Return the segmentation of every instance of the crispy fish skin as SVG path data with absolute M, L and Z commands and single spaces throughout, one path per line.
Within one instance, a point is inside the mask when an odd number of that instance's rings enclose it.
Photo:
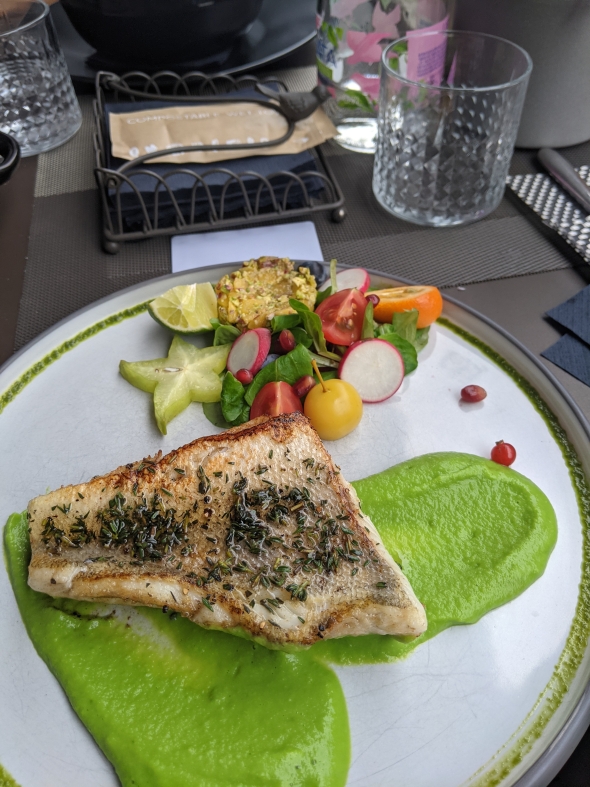
M 261 417 L 217 435 L 201 438 L 164 456 L 125 465 L 109 474 L 35 498 L 28 505 L 32 557 L 29 567 L 29 585 L 35 590 L 57 597 L 168 608 L 204 627 L 237 631 L 273 647 L 308 646 L 321 639 L 369 634 L 420 635 L 426 628 L 426 615 L 404 575 L 383 546 L 371 521 L 361 512 L 356 492 L 342 477 L 305 415 L 294 413 L 273 418 Z

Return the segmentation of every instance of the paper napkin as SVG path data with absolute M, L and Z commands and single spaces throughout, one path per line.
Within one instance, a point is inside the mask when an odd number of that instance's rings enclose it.
M 575 334 L 586 343 L 590 345 L 590 285 L 563 303 L 547 312 L 547 316 Z
M 568 331 L 559 341 L 540 354 L 590 387 L 590 285 L 568 300 L 547 312 L 547 316 L 560 325 Z
M 171 241 L 172 272 L 176 272 L 209 265 L 228 263 L 241 263 L 249 259 L 265 256 L 289 257 L 295 260 L 310 260 L 321 261 L 323 257 L 315 226 L 312 221 L 307 221 L 238 230 L 223 231 L 174 236 Z
M 560 338 L 558 342 L 541 353 L 542 356 L 558 366 L 590 387 L 590 347 L 575 336 L 567 334 Z

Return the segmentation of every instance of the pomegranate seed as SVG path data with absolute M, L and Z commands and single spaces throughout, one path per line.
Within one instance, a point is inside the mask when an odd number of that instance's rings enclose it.
M 475 403 L 481 401 L 487 397 L 487 391 L 483 387 L 476 385 L 467 385 L 461 391 L 461 400 L 468 403 Z
M 313 377 L 308 375 L 302 377 L 293 384 L 293 389 L 295 394 L 300 398 L 305 397 L 313 387 L 315 387 L 316 383 Z
M 282 349 L 285 353 L 292 351 L 296 347 L 296 343 L 295 338 L 292 332 L 287 329 L 285 329 L 280 332 L 279 337 L 279 342 Z
M 512 465 L 516 458 L 516 449 L 511 445 L 501 440 L 496 443 L 491 452 L 491 457 L 492 461 L 505 466 L 509 466 Z
M 252 374 L 249 370 L 245 369 L 240 369 L 235 376 L 238 381 L 244 385 L 248 385 L 252 382 L 253 378 Z
M 380 300 L 379 296 L 375 294 L 371 293 L 370 293 L 366 295 L 366 296 L 367 301 L 372 302 L 373 306 L 377 306 L 379 304 Z

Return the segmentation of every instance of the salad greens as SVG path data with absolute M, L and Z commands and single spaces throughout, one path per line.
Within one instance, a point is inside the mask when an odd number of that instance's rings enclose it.
M 304 329 L 311 339 L 318 354 L 334 360 L 339 360 L 340 356 L 328 350 L 319 315 L 312 311 L 303 303 L 295 299 L 289 299 L 289 305 L 295 310 L 299 316 Z
M 299 300 L 292 299 L 288 302 L 296 314 L 278 315 L 273 317 L 270 322 L 271 333 L 278 336 L 282 330 L 290 330 L 297 344 L 292 351 L 269 362 L 257 373 L 250 385 L 243 385 L 229 371 L 224 375 L 220 402 L 203 405 L 203 411 L 209 421 L 221 428 L 242 424 L 249 419 L 250 408 L 258 392 L 269 382 L 282 381 L 292 385 L 306 375 L 315 376 L 310 362 L 314 359 L 323 370 L 322 375 L 326 380 L 336 377 L 342 354 L 347 348 L 327 344 L 320 317 Z M 402 357 L 406 375 L 418 367 L 418 353 L 425 347 L 428 340 L 429 328 L 417 329 L 418 313 L 416 309 L 393 315 L 391 324 L 380 324 L 374 321 L 373 305 L 369 300 L 365 312 L 361 335 L 362 339 L 378 338 L 387 341 L 397 348 Z M 217 320 L 211 320 L 215 330 L 213 342 L 214 346 L 231 343 L 241 334 L 235 326 L 223 325 Z M 330 266 L 330 285 L 317 293 L 316 306 L 332 294 L 337 292 L 336 261 L 332 260 Z
M 315 304 L 316 307 L 330 295 L 336 293 L 338 290 L 337 277 L 336 279 L 337 269 L 337 259 L 332 259 L 330 263 L 330 286 L 323 290 L 318 291 Z
M 225 344 L 232 344 L 234 341 L 241 333 L 239 329 L 232 325 L 227 325 L 221 324 L 217 318 L 215 318 L 210 320 L 211 324 L 214 329 L 214 335 L 213 346 L 219 346 Z
M 211 422 L 217 425 L 223 422 L 227 425 L 234 426 L 244 423 L 249 419 L 250 408 L 258 391 L 268 382 L 283 381 L 292 385 L 302 377 L 313 373 L 310 356 L 303 344 L 298 344 L 295 349 L 264 366 L 257 374 L 250 385 L 246 387 L 235 378 L 230 372 L 226 373 L 223 382 L 219 408 L 204 408 L 205 415 Z
M 281 331 L 286 329 L 291 330 L 296 326 L 300 325 L 301 321 L 298 314 L 288 314 L 286 315 L 279 315 L 272 318 L 271 323 L 271 333 L 280 333 Z
M 317 380 L 311 364 L 316 362 L 325 381 L 338 376 L 343 357 L 349 348 L 359 340 L 381 339 L 396 347 L 403 361 L 403 369 L 396 358 L 401 374 L 409 374 L 417 368 L 419 352 L 427 345 L 429 328 L 418 329 L 418 309 L 393 314 L 389 324 L 376 323 L 374 304 L 364 293 L 369 281 L 368 273 L 360 268 L 360 279 L 352 277 L 351 284 L 340 283 L 344 290 L 339 291 L 336 263 L 334 258 L 330 264 L 330 278 L 325 288 L 317 292 L 314 309 L 331 296 L 336 297 L 317 313 L 299 299 L 290 299 L 289 304 L 294 313 L 273 316 L 270 320 L 271 345 L 269 354 L 268 335 L 265 328 L 263 345 L 258 344 L 254 356 L 252 342 L 234 354 L 235 365 L 244 362 L 244 369 L 231 365 L 237 377 L 227 369 L 227 359 L 233 344 L 244 334 L 234 325 L 222 324 L 217 317 L 208 320 L 213 332 L 212 346 L 201 349 L 175 335 L 168 358 L 131 363 L 121 362 L 121 375 L 136 387 L 154 393 L 157 419 L 160 428 L 165 434 L 165 424 L 192 401 L 203 401 L 203 412 L 209 421 L 221 428 L 239 425 L 249 420 L 251 408 L 258 393 L 268 382 L 301 383 L 295 390 L 308 391 L 312 381 L 301 379 L 312 375 Z M 186 286 L 180 286 L 171 290 L 180 311 L 189 311 L 188 320 L 194 316 L 177 292 Z M 184 354 L 173 362 L 172 350 L 182 347 Z M 369 368 L 372 362 L 370 352 L 379 345 L 369 345 Z M 165 418 L 157 416 L 165 405 Z M 177 391 L 173 385 L 177 377 L 180 384 Z M 391 310 L 381 310 L 381 314 L 390 314 Z M 148 382 L 146 369 L 151 370 Z M 259 370 L 252 379 L 254 369 Z M 283 355 L 286 348 L 293 348 Z
M 374 337 L 388 341 L 396 347 L 402 356 L 404 363 L 405 373 L 408 374 L 416 369 L 418 365 L 418 354 L 427 344 L 429 332 L 429 327 L 417 330 L 418 310 L 414 309 L 399 313 L 394 313 L 391 324 L 380 324 L 374 323 Z
M 223 382 L 221 396 L 221 408 L 223 416 L 228 423 L 233 426 L 239 425 L 246 422 L 249 418 L 250 404 L 246 402 L 245 397 L 246 390 L 245 386 L 241 383 L 228 371 L 225 376 Z

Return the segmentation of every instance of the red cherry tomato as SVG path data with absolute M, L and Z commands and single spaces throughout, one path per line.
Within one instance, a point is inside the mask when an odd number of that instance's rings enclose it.
M 285 382 L 270 382 L 263 386 L 254 399 L 251 409 L 250 414 L 251 419 L 264 415 L 271 416 L 276 416 L 282 414 L 296 412 L 303 412 L 303 407 L 300 400 L 293 390 L 292 386 Z
M 509 466 L 512 465 L 516 458 L 516 449 L 511 445 L 501 440 L 496 443 L 491 452 L 491 457 L 492 461 L 505 466 Z
M 317 307 L 316 312 L 320 317 L 324 334 L 327 341 L 337 345 L 348 346 L 361 338 L 362 329 L 367 300 L 364 295 L 355 289 L 344 289 L 328 297 Z

